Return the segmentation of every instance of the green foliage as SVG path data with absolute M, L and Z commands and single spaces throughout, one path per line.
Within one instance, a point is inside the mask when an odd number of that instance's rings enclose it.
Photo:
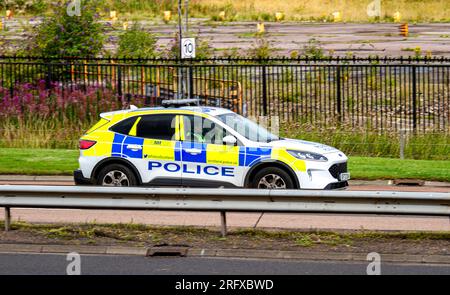
M 22 12 L 41 13 L 45 12 L 48 8 L 48 1 L 44 0 L 1 0 L 0 3 L 0 9 L 11 9 L 15 11 Z
M 303 48 L 303 52 L 305 56 L 313 58 L 321 58 L 325 57 L 323 48 L 318 40 L 314 38 L 313 38 L 308 41 L 308 42 Z
M 251 58 L 261 59 L 265 59 L 270 58 L 272 54 L 274 51 L 270 43 L 267 39 L 261 37 L 257 39 L 256 40 L 254 44 L 248 51 L 247 55 Z
M 196 37 L 196 58 L 199 59 L 204 59 L 211 58 L 213 54 L 213 50 L 209 43 L 209 41 L 205 39 L 202 39 L 198 37 Z M 178 33 L 174 38 L 168 45 L 166 52 L 165 57 L 168 58 L 176 59 L 180 57 L 180 45 Z M 193 37 L 195 36 L 191 36 L 189 37 Z
M 154 35 L 148 32 L 144 31 L 142 27 L 138 23 L 134 23 L 132 27 L 124 32 L 119 37 L 117 55 L 119 57 L 149 58 L 154 58 L 158 56 L 156 45 L 156 39 Z
M 43 22 L 36 29 L 31 50 L 34 54 L 49 57 L 67 56 L 88 57 L 93 57 L 98 55 L 102 51 L 105 38 L 103 32 L 104 28 L 102 24 L 98 23 L 99 16 L 97 12 L 98 0 L 81 0 L 81 16 L 69 16 L 67 12 L 67 4 L 61 2 L 53 6 L 53 13 L 48 17 L 44 18 Z

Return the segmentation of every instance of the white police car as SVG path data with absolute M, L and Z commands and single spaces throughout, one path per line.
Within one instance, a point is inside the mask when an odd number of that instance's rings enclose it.
M 165 185 L 199 187 L 238 187 L 272 189 L 334 189 L 347 187 L 350 176 L 347 170 L 347 157 L 340 150 L 318 143 L 282 138 L 272 134 L 261 126 L 227 109 L 212 107 L 168 105 L 170 106 L 124 110 L 100 114 L 101 120 L 80 138 L 80 169 L 74 172 L 74 176 L 76 184 L 89 184 L 109 186 L 135 186 L 142 185 L 161 186 Z

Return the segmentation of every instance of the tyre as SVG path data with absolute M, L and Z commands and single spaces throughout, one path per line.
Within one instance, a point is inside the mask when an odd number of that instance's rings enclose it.
M 135 175 L 131 169 L 123 165 L 119 164 L 112 164 L 108 165 L 101 170 L 98 176 L 96 181 L 97 185 L 106 186 L 137 186 L 137 180 Z
M 266 167 L 261 170 L 255 174 L 254 180 L 252 182 L 252 188 L 267 189 L 295 189 L 294 182 L 289 174 L 282 169 L 275 167 Z

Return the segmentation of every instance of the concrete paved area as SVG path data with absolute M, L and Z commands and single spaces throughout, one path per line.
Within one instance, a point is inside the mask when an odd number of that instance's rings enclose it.
M 294 50 L 301 54 L 311 38 L 317 40 L 322 48 L 325 55 L 345 56 L 352 55 L 363 57 L 372 56 L 415 56 L 415 49 L 420 49 L 422 55 L 443 56 L 450 57 L 450 23 L 414 24 L 409 25 L 410 34 L 408 38 L 399 35 L 399 24 L 393 23 L 329 23 L 287 22 L 275 23 L 265 23 L 266 32 L 265 36 L 275 50 L 274 55 L 280 55 L 289 56 Z M 230 53 L 234 49 L 238 56 L 243 56 L 247 50 L 255 46 L 257 22 L 210 22 L 204 19 L 193 19 L 189 29 L 197 34 L 203 40 L 208 40 L 210 47 L 216 49 L 215 55 L 221 56 L 227 49 Z M 168 24 L 156 23 L 152 21 L 143 21 L 142 25 L 145 29 L 155 34 L 158 46 L 165 47 L 172 41 L 177 29 L 175 23 Z M 8 29 L 5 40 L 19 46 L 22 40 L 29 37 L 23 29 L 22 23 L 26 23 L 30 20 L 23 18 L 16 18 L 12 20 L 6 20 L 4 24 Z M 117 43 L 118 35 L 122 30 L 120 23 L 115 26 L 109 26 L 107 33 L 109 37 L 105 47 L 109 50 L 114 50 Z M 35 26 L 40 20 L 35 17 L 30 24 Z

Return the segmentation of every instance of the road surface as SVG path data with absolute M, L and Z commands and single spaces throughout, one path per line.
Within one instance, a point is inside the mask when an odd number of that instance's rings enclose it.
M 323 262 L 240 259 L 202 258 L 158 257 L 154 258 L 135 256 L 107 256 L 81 255 L 80 274 L 90 275 L 94 274 L 111 275 L 137 274 L 146 275 L 200 275 L 204 274 L 215 275 L 274 275 L 289 274 L 294 275 L 331 274 L 354 274 L 365 275 L 368 263 L 342 262 L 331 261 Z M 46 274 L 65 275 L 67 266 L 70 262 L 66 260 L 66 255 L 28 254 L 0 254 L 0 275 L 15 274 L 27 275 L 38 274 Z M 381 259 L 381 274 L 397 274 L 450 275 L 450 265 L 405 264 L 383 264 Z

